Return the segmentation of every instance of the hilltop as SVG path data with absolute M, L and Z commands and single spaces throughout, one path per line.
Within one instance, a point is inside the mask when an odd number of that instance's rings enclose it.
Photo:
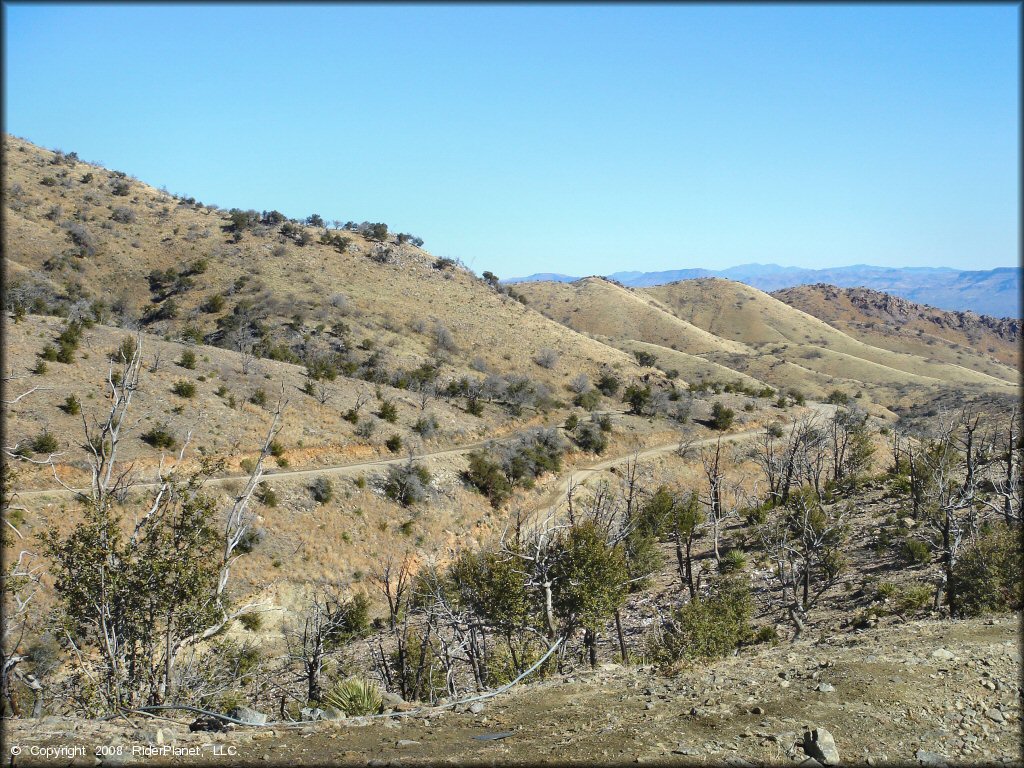
M 692 279 L 716 277 L 737 281 L 767 292 L 803 285 L 824 284 L 846 287 L 863 287 L 951 311 L 969 311 L 1004 318 L 1021 318 L 1019 293 L 1021 280 L 1021 267 L 1007 267 L 981 271 L 967 271 L 948 268 L 888 268 L 861 264 L 835 268 L 811 269 L 753 263 L 717 270 L 698 268 L 651 272 L 623 271 L 612 273 L 606 277 L 629 287 L 648 287 Z M 538 281 L 572 282 L 580 278 L 558 274 L 543 273 L 507 280 L 511 283 Z

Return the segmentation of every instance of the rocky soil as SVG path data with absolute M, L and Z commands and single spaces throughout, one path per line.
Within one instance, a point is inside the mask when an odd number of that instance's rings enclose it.
M 817 765 L 808 756 L 859 764 L 1024 764 L 1020 750 L 1021 660 L 1017 617 L 963 621 L 924 620 L 749 649 L 727 659 L 666 678 L 651 668 L 605 664 L 597 670 L 521 685 L 485 703 L 448 710 L 415 711 L 388 718 L 329 721 L 308 725 L 271 725 L 261 728 L 239 727 L 226 733 L 190 732 L 185 714 L 176 721 L 139 716 L 107 722 L 54 718 L 8 721 L 5 730 L 5 765 L 366 765 L 444 763 L 662 763 L 747 765 L 761 763 Z M 46 747 L 54 757 L 40 757 Z

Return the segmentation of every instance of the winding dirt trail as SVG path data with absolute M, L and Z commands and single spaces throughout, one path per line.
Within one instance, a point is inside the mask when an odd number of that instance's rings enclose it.
M 558 481 L 557 487 L 548 495 L 540 508 L 552 508 L 565 497 L 571 485 L 578 485 L 592 477 L 613 467 L 635 459 L 641 459 L 679 450 L 680 440 L 670 442 L 602 460 L 574 470 Z M 408 457 L 395 457 L 315 468 L 265 472 L 264 480 L 313 478 L 322 476 L 333 477 L 347 477 L 359 474 L 373 468 L 381 468 L 406 462 Z M 489 445 L 515 439 L 520 432 L 500 440 L 485 440 L 416 456 L 417 460 L 425 460 L 460 456 Z M 47 489 L 16 491 L 19 498 L 68 497 L 87 492 L 87 488 L 71 489 L 51 488 Z M 698 440 L 688 444 L 695 448 L 713 444 L 721 439 L 723 443 L 739 442 L 759 434 L 763 431 L 759 428 Z M 212 486 L 248 479 L 248 475 L 234 474 L 211 478 L 206 482 Z M 156 488 L 160 484 L 155 482 L 142 482 L 134 485 L 135 489 Z M 834 407 L 815 405 L 814 410 L 819 413 L 832 412 Z M 793 430 L 792 423 L 786 429 Z

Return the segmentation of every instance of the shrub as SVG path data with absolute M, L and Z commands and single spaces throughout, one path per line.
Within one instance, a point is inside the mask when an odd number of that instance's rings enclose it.
M 317 503 L 324 504 L 328 503 L 333 497 L 333 486 L 330 480 L 325 477 L 319 477 L 313 483 L 310 490 L 314 499 Z
M 278 498 L 274 489 L 265 484 L 261 484 L 257 492 L 257 498 L 262 504 L 272 508 L 277 506 Z
M 57 439 L 47 428 L 34 438 L 31 443 L 32 452 L 39 454 L 51 454 L 57 451 L 58 447 L 58 443 Z
M 222 311 L 226 303 L 224 296 L 219 293 L 210 295 L 202 306 L 203 310 L 208 313 L 216 313 Z
M 601 394 L 599 390 L 595 389 L 590 389 L 582 393 L 576 395 L 573 402 L 577 406 L 589 411 L 593 411 L 599 406 Z
M 155 426 L 145 433 L 140 436 L 142 440 L 153 447 L 171 450 L 176 446 L 176 439 L 168 429 L 166 423 Z
M 639 366 L 650 367 L 655 365 L 657 361 L 657 357 L 652 353 L 641 350 L 637 350 L 633 352 Z
M 574 439 L 578 446 L 583 450 L 597 454 L 602 454 L 608 445 L 608 439 L 605 432 L 601 429 L 598 423 L 592 421 L 582 425 L 575 431 Z
M 964 615 L 975 616 L 987 613 L 1011 610 L 1020 610 L 1024 603 L 1024 564 L 1020 547 L 1019 530 L 1013 529 L 1000 522 L 988 526 L 977 539 L 966 546 L 953 568 L 951 583 L 957 598 L 958 609 Z
M 504 474 L 500 465 L 494 461 L 483 451 L 474 451 L 469 454 L 469 466 L 464 476 L 467 482 L 487 497 L 494 508 L 498 508 L 512 493 L 512 485 Z
M 336 684 L 325 692 L 320 703 L 338 710 L 348 717 L 354 717 L 378 714 L 383 710 L 383 699 L 379 690 L 374 684 L 362 679 L 351 678 Z
M 719 570 L 723 573 L 732 573 L 742 571 L 746 565 L 746 558 L 741 549 L 729 549 L 722 557 L 719 563 Z
M 436 431 L 439 425 L 436 418 L 432 415 L 422 416 L 412 425 L 411 429 L 422 437 L 427 438 L 431 437 Z
M 196 391 L 196 384 L 187 380 L 178 380 L 173 386 L 171 391 L 176 395 L 185 398 L 194 398 Z
M 907 537 L 900 545 L 900 556 L 908 565 L 922 565 L 928 563 L 931 559 L 931 549 L 926 542 L 916 539 Z
M 41 375 L 46 373 L 48 369 L 46 362 L 40 358 L 31 370 L 32 374 Z
M 649 386 L 641 386 L 637 384 L 631 384 L 626 389 L 623 396 L 623 402 L 629 405 L 629 413 L 636 415 L 642 415 L 651 400 L 652 394 Z
M 393 402 L 389 400 L 384 400 L 381 404 L 377 414 L 379 418 L 390 423 L 395 423 L 397 420 L 397 408 Z
M 766 625 L 759 628 L 752 638 L 752 643 L 768 643 L 774 646 L 779 642 L 779 635 L 774 625 Z
M 423 501 L 426 497 L 427 487 L 431 478 L 429 471 L 425 468 L 414 463 L 410 460 L 404 464 L 389 466 L 387 472 L 383 487 L 386 496 L 404 506 L 408 506 Z
M 567 432 L 571 432 L 575 430 L 579 424 L 579 418 L 577 414 L 573 413 L 566 418 L 566 420 L 564 423 L 564 427 Z
M 69 395 L 65 400 L 65 402 L 58 407 L 68 415 L 76 415 L 80 413 L 81 409 L 81 404 L 75 395 Z
M 606 371 L 602 372 L 595 386 L 603 394 L 610 397 L 615 395 L 619 391 L 621 384 L 620 380 L 612 373 Z
M 261 388 L 256 388 L 250 395 L 249 402 L 255 405 L 262 407 L 266 406 L 267 398 L 265 391 Z
M 263 625 L 262 616 L 258 613 L 247 613 L 239 617 L 239 621 L 245 630 L 252 632 L 260 630 Z
M 663 664 L 669 664 L 683 660 L 708 660 L 725 656 L 742 643 L 750 640 L 752 635 L 750 624 L 753 607 L 749 586 L 737 579 L 724 577 L 713 586 L 710 596 L 704 599 L 693 600 L 672 614 L 672 627 L 663 634 L 661 646 L 652 647 L 656 660 Z
M 182 352 L 181 357 L 177 363 L 181 367 L 190 370 L 194 370 L 196 366 L 196 360 L 197 362 L 196 354 L 193 350 L 187 349 Z
M 110 218 L 114 221 L 120 223 L 134 223 L 137 218 L 135 211 L 127 207 L 120 206 L 114 208 Z
M 829 404 L 843 405 L 847 405 L 849 401 L 849 396 L 840 390 L 833 390 L 828 396 L 825 402 Z
M 933 599 L 935 591 L 933 587 L 926 583 L 914 581 L 904 585 L 898 588 L 894 597 L 896 610 L 902 614 L 919 612 L 928 608 Z
M 731 409 L 724 406 L 716 400 L 712 407 L 712 411 L 711 426 L 717 430 L 723 431 L 729 428 L 733 423 L 735 416 L 735 412 Z
M 402 440 L 401 435 L 393 434 L 385 441 L 385 445 L 388 450 L 393 453 L 398 453 L 402 448 Z
M 558 353 L 556 351 L 549 348 L 540 349 L 534 358 L 534 362 L 538 365 L 544 368 L 549 369 L 553 368 L 559 359 Z

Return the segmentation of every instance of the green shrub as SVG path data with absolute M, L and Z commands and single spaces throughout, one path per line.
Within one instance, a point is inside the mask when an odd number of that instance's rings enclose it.
M 467 482 L 487 497 L 494 508 L 498 508 L 512 494 L 512 487 L 498 463 L 490 459 L 484 451 L 477 450 L 469 453 L 469 467 L 464 475 Z
M 595 389 L 589 389 L 584 392 L 576 395 L 573 402 L 577 406 L 589 411 L 595 410 L 600 405 L 601 394 L 599 390 Z
M 255 405 L 262 407 L 266 406 L 267 398 L 265 391 L 261 388 L 256 388 L 250 395 L 249 402 Z
M 384 482 L 383 489 L 386 496 L 404 506 L 408 506 L 423 501 L 426 497 L 427 490 L 431 477 L 429 472 L 426 468 L 415 464 L 411 460 L 403 464 L 389 466 Z
M 355 717 L 377 714 L 383 711 L 383 698 L 378 688 L 371 682 L 355 678 L 351 678 L 335 684 L 325 692 L 320 703 L 342 712 L 348 717 Z
M 398 453 L 402 448 L 402 439 L 400 435 L 392 434 L 385 442 L 386 448 L 392 453 Z
M 261 484 L 257 492 L 257 498 L 262 504 L 272 508 L 277 506 L 278 502 L 278 498 L 274 489 L 265 484 Z
M 1020 531 L 999 522 L 987 526 L 978 538 L 966 546 L 953 568 L 951 584 L 956 595 L 958 611 L 964 615 L 973 616 L 1010 610 L 1020 610 L 1024 605 L 1024 565 L 1020 545 Z
M 901 614 L 916 613 L 926 610 L 932 602 L 935 594 L 935 588 L 927 583 L 914 581 L 899 587 L 895 595 L 895 603 L 896 611 Z
M 900 550 L 900 556 L 908 565 L 922 565 L 930 562 L 932 553 L 931 549 L 927 543 L 918 539 L 908 537 L 901 543 Z
M 48 369 L 46 362 L 40 358 L 36 363 L 32 369 L 31 372 L 36 375 L 42 375 L 46 373 Z
M 319 477 L 314 482 L 310 490 L 315 501 L 321 504 L 327 504 L 333 497 L 333 486 L 330 480 L 325 477 Z
M 180 367 L 191 370 L 195 369 L 197 360 L 195 352 L 191 349 L 187 349 L 182 352 L 180 360 L 177 363 Z
M 45 361 L 49 361 L 53 362 L 57 360 L 57 349 L 51 344 L 46 344 L 39 354 L 40 358 Z
M 657 361 L 657 357 L 652 353 L 640 350 L 633 351 L 633 354 L 639 366 L 646 367 L 650 367 L 655 365 Z
M 564 428 L 567 432 L 571 432 L 575 430 L 579 424 L 579 418 L 577 414 L 573 413 L 568 416 L 564 424 Z
M 719 563 L 719 570 L 723 573 L 733 573 L 741 571 L 746 567 L 746 558 L 741 549 L 729 549 L 722 557 Z
M 729 428 L 733 423 L 735 416 L 735 412 L 731 409 L 724 406 L 719 402 L 715 401 L 712 407 L 711 425 L 715 430 L 723 431 Z
M 57 439 L 47 428 L 35 437 L 30 444 L 33 452 L 39 454 L 51 454 L 56 452 L 59 446 Z
M 78 415 L 81 410 L 81 404 L 75 395 L 69 395 L 62 404 L 58 407 L 68 415 Z
M 384 400 L 381 404 L 377 414 L 379 418 L 390 423 L 396 423 L 398 414 L 397 408 L 393 402 L 389 400 Z
M 671 629 L 663 633 L 662 642 L 651 649 L 657 661 L 662 664 L 671 664 L 679 661 L 708 660 L 725 656 L 741 644 L 750 640 L 752 636 L 750 624 L 753 608 L 749 587 L 746 583 L 737 579 L 723 577 L 713 587 L 711 593 L 707 598 L 694 600 L 674 612 Z
M 248 474 L 252 474 L 256 467 L 256 461 L 251 458 L 242 458 L 239 463 L 240 469 Z
M 616 395 L 620 388 L 622 382 L 612 373 L 604 370 L 599 377 L 595 385 L 597 389 L 606 396 L 610 397 Z
M 597 422 L 591 422 L 582 425 L 577 429 L 574 435 L 574 439 L 578 446 L 583 450 L 597 454 L 602 454 L 608 445 L 608 438 L 605 432 L 604 433 Z
M 155 426 L 145 433 L 140 436 L 142 440 L 153 447 L 173 450 L 176 444 L 176 439 L 168 429 L 166 423 Z
M 774 625 L 766 625 L 759 628 L 753 637 L 752 642 L 760 644 L 763 643 L 768 643 L 774 646 L 779 642 L 779 635 Z
M 253 632 L 260 630 L 263 625 L 262 616 L 258 613 L 247 613 L 239 617 L 239 621 L 245 630 Z
M 196 391 L 196 384 L 187 380 L 178 380 L 173 386 L 171 391 L 176 395 L 185 398 L 194 398 Z

